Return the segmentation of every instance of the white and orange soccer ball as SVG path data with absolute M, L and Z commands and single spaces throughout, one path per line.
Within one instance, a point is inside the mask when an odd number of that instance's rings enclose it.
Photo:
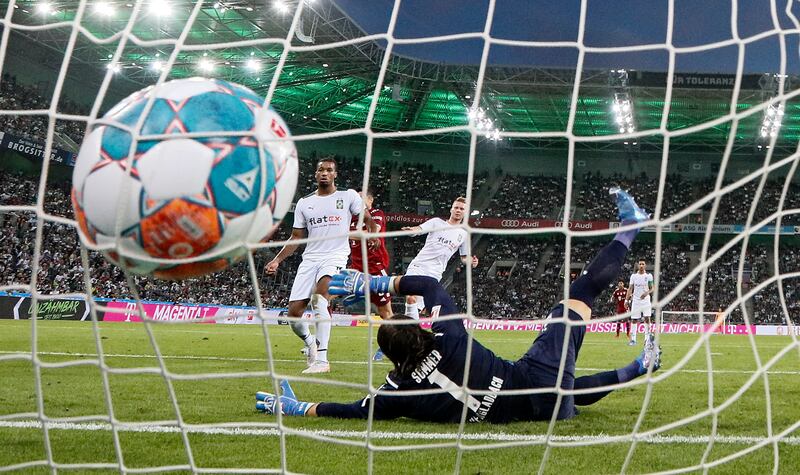
M 194 277 L 223 269 L 246 254 L 246 245 L 263 241 L 271 235 L 289 209 L 296 189 L 298 169 L 297 153 L 287 125 L 273 109 L 263 107 L 263 100 L 249 88 L 217 79 L 193 78 L 172 81 L 136 92 L 111 109 L 103 118 L 106 123 L 94 126 L 83 141 L 73 174 L 72 202 L 82 240 L 91 245 L 114 245 L 103 253 L 110 261 L 138 274 L 151 274 L 159 278 L 176 279 Z M 139 136 L 168 135 L 162 139 L 138 141 L 129 160 L 134 134 L 150 98 L 153 102 L 141 125 Z M 191 262 L 155 262 L 147 258 L 169 259 L 191 259 Z M 212 136 L 216 132 L 246 132 L 239 136 Z M 203 133 L 203 137 L 185 137 L 190 133 Z M 109 125 L 109 120 L 122 126 Z

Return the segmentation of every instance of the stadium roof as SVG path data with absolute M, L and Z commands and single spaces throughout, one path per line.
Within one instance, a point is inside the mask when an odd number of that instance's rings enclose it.
M 736 101 L 735 113 L 743 114 L 735 133 L 734 151 L 749 152 L 766 149 L 775 122 L 767 123 L 768 117 L 780 117 L 776 147 L 792 153 L 800 137 L 800 105 L 792 98 L 782 108 L 762 106 L 778 93 L 779 76 L 772 74 L 742 76 L 738 97 L 733 97 L 735 76 L 692 74 L 679 74 L 674 77 L 668 117 L 664 122 L 667 74 L 635 71 L 583 70 L 577 89 L 575 70 L 551 70 L 532 67 L 487 66 L 478 108 L 471 117 L 480 72 L 478 66 L 438 64 L 392 55 L 383 82 L 377 84 L 387 45 L 383 37 L 368 36 L 330 1 L 308 1 L 291 41 L 292 49 L 287 55 L 272 102 L 296 132 L 356 130 L 365 127 L 374 91 L 380 91 L 371 130 L 387 134 L 387 138 L 404 138 L 403 132 L 464 127 L 478 114 L 492 122 L 484 131 L 497 128 L 505 134 L 524 133 L 534 136 L 505 138 L 494 145 L 536 148 L 564 148 L 570 120 L 580 148 L 589 150 L 618 149 L 661 149 L 665 138 L 656 132 L 663 126 L 679 134 L 670 138 L 670 149 L 723 150 L 734 125 L 724 117 L 731 113 L 731 102 Z M 111 86 L 129 89 L 156 82 L 159 72 L 156 66 L 167 62 L 194 8 L 196 15 L 170 71 L 169 78 L 211 75 L 244 84 L 265 95 L 283 52 L 282 41 L 288 37 L 296 3 L 284 11 L 277 7 L 285 4 L 248 1 L 200 2 L 183 1 L 135 3 L 122 1 L 108 1 L 112 14 L 97 8 L 97 1 L 85 6 L 72 60 L 94 67 L 100 75 L 112 66 L 128 81 L 114 81 Z M 49 2 L 18 1 L 13 16 L 14 32 L 63 54 L 77 13 L 77 2 Z M 470 136 L 466 130 L 413 135 L 405 140 L 458 144 L 469 144 Z M 128 27 L 133 35 L 114 62 L 123 32 Z M 613 111 L 629 99 L 630 121 Z M 628 131 L 628 124 L 638 136 L 620 137 L 620 130 Z M 785 79 L 787 92 L 797 80 L 793 76 Z M 573 116 L 570 107 L 574 94 L 578 96 Z M 130 21 L 136 6 L 140 7 L 136 21 Z M 213 69 L 200 71 L 201 63 Z M 481 133 L 480 140 L 492 143 Z

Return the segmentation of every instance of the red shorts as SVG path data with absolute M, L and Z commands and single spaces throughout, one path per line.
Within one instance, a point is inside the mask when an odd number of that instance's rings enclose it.
M 392 298 L 391 294 L 386 293 L 380 294 L 370 293 L 370 302 L 376 305 L 376 306 L 381 307 L 391 303 Z

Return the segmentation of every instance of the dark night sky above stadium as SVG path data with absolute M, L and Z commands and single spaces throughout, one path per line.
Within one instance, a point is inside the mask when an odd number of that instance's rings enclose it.
M 664 0 L 588 0 L 583 44 L 598 47 L 622 47 L 666 42 L 668 29 L 668 2 Z M 494 38 L 535 41 L 578 41 L 581 4 L 580 0 L 497 0 L 491 34 Z M 398 39 L 483 31 L 489 6 L 488 0 L 404 0 L 401 4 L 395 35 Z M 733 39 L 731 0 L 676 0 L 672 44 L 677 47 L 688 47 Z M 575 68 L 578 56 L 577 48 L 539 48 L 492 45 L 489 60 L 494 65 L 525 65 L 542 67 Z M 395 53 L 425 60 L 458 64 L 478 64 L 484 44 L 479 38 L 446 42 L 395 46 Z M 667 49 L 619 53 L 586 53 L 584 68 L 622 68 L 666 72 L 668 61 Z M 703 52 L 679 53 L 676 59 L 676 70 L 682 72 L 734 73 L 739 47 L 732 45 Z M 387 31 L 394 0 L 334 0 L 368 34 Z M 739 0 L 735 28 L 743 40 L 775 29 L 769 0 Z M 780 40 L 776 33 L 748 44 L 745 50 L 744 72 L 778 72 L 780 64 Z M 798 57 L 799 34 L 786 35 L 787 72 L 800 73 Z M 795 28 L 785 10 L 786 0 L 777 1 L 775 15 L 781 28 Z M 800 16 L 800 5 L 793 6 L 793 14 Z

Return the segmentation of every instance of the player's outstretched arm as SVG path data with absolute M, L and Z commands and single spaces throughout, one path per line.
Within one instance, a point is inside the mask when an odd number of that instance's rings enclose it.
M 402 277 L 400 276 L 371 276 L 352 269 L 345 269 L 334 275 L 329 283 L 329 293 L 332 295 L 345 296 L 345 303 L 349 300 L 354 301 L 364 296 L 366 292 L 398 294 L 397 285 Z
M 348 404 L 338 403 L 315 403 L 299 401 L 288 382 L 284 380 L 280 383 L 282 395 L 278 396 L 269 392 L 261 391 L 256 392 L 256 411 L 269 415 L 276 414 L 279 410 L 282 415 L 291 416 L 318 417 L 330 417 L 344 419 L 367 419 L 369 412 L 368 400 L 371 396 Z M 375 411 L 373 415 L 374 419 L 392 419 L 400 416 L 404 405 L 408 402 L 409 397 L 400 396 L 390 397 L 384 397 L 380 395 L 374 395 Z M 388 390 L 392 388 L 384 384 L 380 389 Z
M 350 269 L 346 269 L 333 276 L 329 284 L 329 294 L 334 295 L 345 296 L 345 302 L 353 302 L 357 299 L 362 298 L 366 292 L 377 293 L 388 293 L 394 295 L 420 295 L 424 297 L 426 307 L 433 318 L 433 327 L 434 331 L 451 334 L 466 334 L 464 327 L 460 319 L 452 319 L 440 320 L 438 316 L 452 315 L 460 313 L 451 297 L 436 279 L 426 276 L 372 276 Z
M 256 391 L 256 410 L 263 413 L 270 414 L 276 414 L 279 410 L 282 415 L 295 416 L 303 416 L 316 417 L 316 403 L 306 402 L 298 400 L 287 380 L 282 380 L 280 384 L 282 395 L 278 396 L 269 392 L 261 391 Z
M 299 244 L 292 244 L 291 241 L 303 239 L 307 231 L 303 228 L 293 228 L 292 233 L 288 241 L 278 253 L 265 267 L 265 272 L 269 275 L 274 274 L 277 270 L 281 262 L 294 253 L 299 246 Z
M 462 262 L 466 265 L 471 265 L 472 268 L 476 268 L 479 264 L 479 260 L 477 256 L 473 255 L 473 256 L 462 255 L 461 257 L 460 255 Z
M 367 226 L 367 229 L 372 233 L 378 233 L 381 229 L 379 224 L 373 219 L 368 209 L 364 209 L 364 221 Z M 366 240 L 369 248 L 376 248 L 380 246 L 380 241 L 377 237 L 373 237 Z

